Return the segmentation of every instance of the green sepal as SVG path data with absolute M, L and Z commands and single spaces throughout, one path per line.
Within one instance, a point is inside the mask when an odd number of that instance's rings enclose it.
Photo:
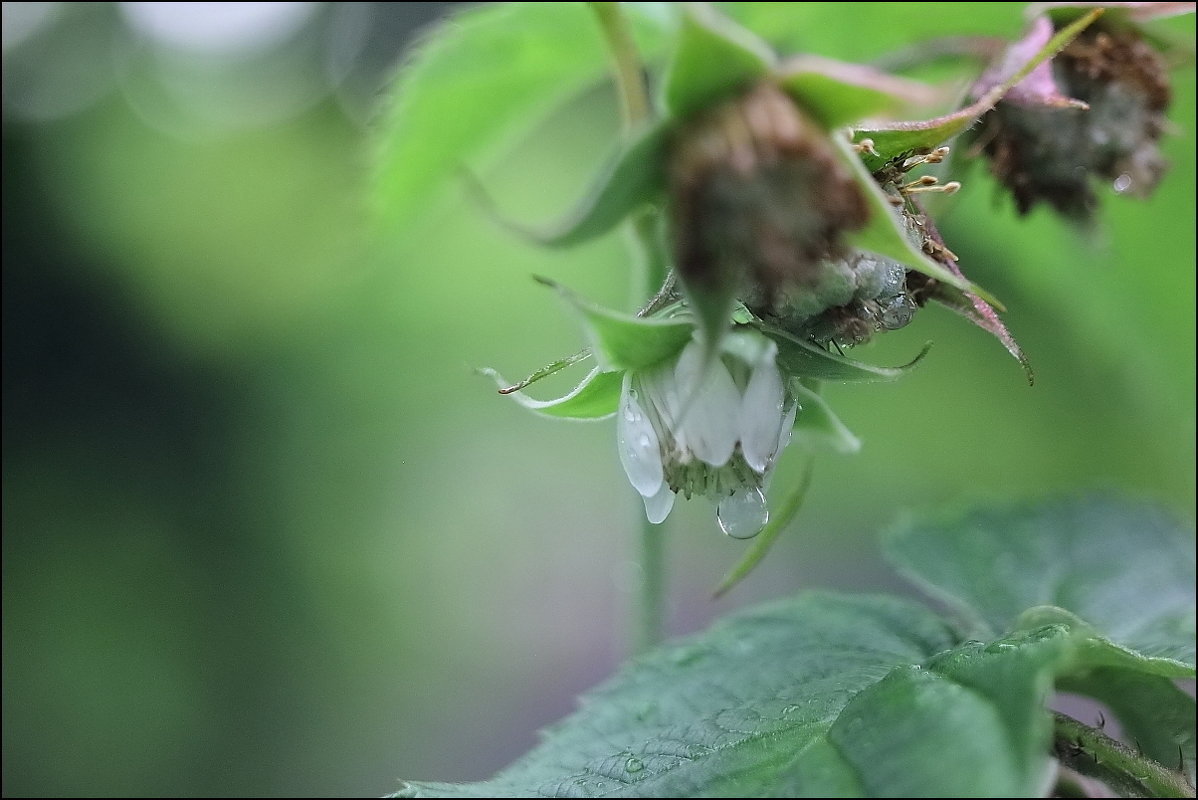
M 843 62 L 812 55 L 804 55 L 787 60 L 776 73 L 777 82 L 802 108 L 830 131 L 890 110 L 899 105 L 931 105 L 940 97 L 940 93 L 928 85 L 884 73 L 865 65 Z
M 500 388 L 502 393 L 511 398 L 524 407 L 540 415 L 552 418 L 580 420 L 600 420 L 613 415 L 617 410 L 621 388 L 622 375 L 617 372 L 606 372 L 597 367 L 590 371 L 574 389 L 561 397 L 546 401 L 539 401 L 524 395 L 522 391 L 502 392 L 513 385 L 494 369 L 484 368 L 477 371 L 492 378 Z
M 499 224 L 543 246 L 564 247 L 583 242 L 611 231 L 631 213 L 640 207 L 658 200 L 665 191 L 665 154 L 670 132 L 664 124 L 658 124 L 646 129 L 623 145 L 594 182 L 592 187 L 574 209 L 558 221 L 545 226 L 526 225 L 512 220 L 499 211 L 490 195 L 474 179 L 473 188 L 478 202 Z
M 797 377 L 844 382 L 874 382 L 895 380 L 915 366 L 930 351 L 931 343 L 927 344 L 910 363 L 897 367 L 882 367 L 857 361 L 826 350 L 815 344 L 775 327 L 763 325 L 760 330 L 778 344 L 778 364 L 791 375 Z
M 929 120 L 895 123 L 854 129 L 853 139 L 856 143 L 868 138 L 873 144 L 873 153 L 863 153 L 861 157 L 870 171 L 876 171 L 890 161 L 917 153 L 930 152 L 970 127 L 980 116 L 993 108 L 1011 89 L 1022 81 L 1034 68 L 1060 51 L 1079 33 L 1104 12 L 1099 7 L 1080 17 L 1057 33 L 1030 59 L 1004 81 L 991 89 L 975 102 L 951 114 Z
M 689 3 L 684 7 L 676 47 L 664 77 L 661 103 L 666 114 L 676 118 L 689 116 L 738 91 L 746 88 L 769 73 L 777 60 L 770 48 L 753 34 L 730 20 L 717 14 L 705 4 Z
M 692 337 L 695 325 L 687 319 L 666 319 L 634 316 L 606 308 L 580 297 L 575 293 L 550 280 L 538 276 L 537 281 L 556 290 L 582 322 L 588 342 L 601 370 L 609 372 L 649 367 L 678 352 Z
M 845 166 L 855 174 L 858 186 L 865 195 L 870 211 L 868 222 L 859 230 L 846 232 L 845 238 L 851 246 L 894 260 L 911 269 L 980 297 L 999 309 L 1005 308 L 990 292 L 955 274 L 932 259 L 913 243 L 905 230 L 899 214 L 852 148 L 841 136 L 834 134 L 830 137 L 834 151 Z
M 797 382 L 792 382 L 791 391 L 800 405 L 800 409 L 795 418 L 792 443 L 804 451 L 819 450 L 827 450 L 842 454 L 854 454 L 860 451 L 861 442 L 836 415 L 821 396 Z

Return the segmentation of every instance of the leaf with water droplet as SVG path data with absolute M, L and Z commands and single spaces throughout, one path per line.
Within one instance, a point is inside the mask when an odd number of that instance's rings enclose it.
M 899 599 L 814 593 L 740 614 L 691 639 L 640 656 L 582 702 L 579 711 L 551 729 L 536 749 L 489 781 L 473 784 L 420 784 L 425 796 L 527 797 L 600 790 L 604 783 L 612 796 L 661 797 L 718 796 L 752 797 L 771 796 L 1041 796 L 1053 767 L 1049 749 L 1051 726 L 1043 701 L 1046 686 L 1078 656 L 1079 639 L 1063 625 L 1010 635 L 996 653 L 981 647 L 954 648 L 952 630 L 925 607 Z M 651 769 L 623 743 L 638 742 L 636 753 L 657 753 Z M 649 701 L 658 706 L 651 719 L 637 713 Z M 595 777 L 585 788 L 570 783 L 583 774 Z M 689 658 L 696 650 L 706 654 L 700 662 Z

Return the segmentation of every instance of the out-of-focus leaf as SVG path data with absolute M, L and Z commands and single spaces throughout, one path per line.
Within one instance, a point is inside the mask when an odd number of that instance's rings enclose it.
M 547 417 L 581 420 L 594 420 L 606 418 L 614 414 L 618 406 L 622 376 L 619 372 L 605 372 L 596 367 L 572 390 L 561 397 L 546 401 L 539 401 L 528 397 L 521 391 L 502 392 L 526 408 Z M 501 390 L 510 388 L 512 384 L 493 369 L 483 368 L 479 372 L 493 379 Z
M 888 123 L 882 125 L 854 128 L 853 141 L 872 140 L 874 153 L 863 153 L 862 158 L 870 170 L 877 170 L 891 160 L 917 153 L 926 153 L 942 145 L 968 128 L 983 114 L 990 110 L 1014 87 L 1018 84 L 1042 62 L 1052 57 L 1102 13 L 1102 9 L 1094 9 L 1058 32 L 1028 60 L 988 91 L 977 101 L 954 113 L 924 121 Z
M 471 159 L 491 154 L 536 123 L 544 113 L 604 74 L 608 64 L 601 35 L 585 4 L 514 2 L 482 5 L 466 9 L 431 30 L 408 57 L 393 86 L 394 97 L 379 126 L 376 199 L 390 228 L 400 228 L 419 216 L 433 194 Z M 652 13 L 632 13 L 631 17 L 643 46 L 659 49 L 668 21 Z
M 592 351 L 598 360 L 601 369 L 608 371 L 638 369 L 651 366 L 680 351 L 691 338 L 695 329 L 690 320 L 639 317 L 608 309 L 586 300 L 566 288 L 546 279 L 538 278 L 540 282 L 556 290 L 581 320 Z
M 881 367 L 853 360 L 826 350 L 810 341 L 801 339 L 783 330 L 769 326 L 762 326 L 762 332 L 778 343 L 778 360 L 789 373 L 799 377 L 844 382 L 871 382 L 895 380 L 903 375 L 923 358 L 931 347 L 929 343 L 910 363 L 899 367 Z
M 694 3 L 686 5 L 675 51 L 663 81 L 662 105 L 668 114 L 675 117 L 685 117 L 740 89 L 746 88 L 769 72 L 776 59 L 770 48 L 753 34 L 703 4 Z
M 1008 629 L 1030 608 L 1039 606 L 1063 608 L 1084 620 L 1115 644 L 1149 659 L 1162 659 L 1187 668 L 1174 674 L 1193 673 L 1195 637 L 1195 555 L 1193 534 L 1184 525 L 1152 506 L 1092 495 L 1034 505 L 973 510 L 942 519 L 910 522 L 894 529 L 886 539 L 887 556 L 899 569 L 932 594 L 947 601 L 989 636 Z M 1043 624 L 1044 615 L 1026 624 Z

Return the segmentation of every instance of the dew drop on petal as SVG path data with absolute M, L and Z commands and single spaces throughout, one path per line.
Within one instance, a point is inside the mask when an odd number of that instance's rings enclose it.
M 733 538 L 746 539 L 756 536 L 768 522 L 768 512 L 764 495 L 760 489 L 753 488 L 740 491 L 722 499 L 717 506 L 717 520 L 724 533 Z
M 1118 194 L 1124 194 L 1130 191 L 1133 186 L 1133 179 L 1128 173 L 1122 173 L 1113 181 L 1112 188 Z
M 676 496 L 667 483 L 663 482 L 658 492 L 652 496 L 643 496 L 647 520 L 653 524 L 659 524 L 667 518 L 674 504 Z
M 662 488 L 664 477 L 656 433 L 627 385 L 630 378 L 626 377 L 620 404 L 620 411 L 617 421 L 617 441 L 619 457 L 631 484 L 642 496 L 649 497 L 655 495 Z
M 764 364 L 758 364 L 754 369 L 744 394 L 740 415 L 740 440 L 746 463 L 759 474 L 764 472 L 777 451 L 784 419 L 783 411 L 784 389 L 780 373 L 772 360 Z

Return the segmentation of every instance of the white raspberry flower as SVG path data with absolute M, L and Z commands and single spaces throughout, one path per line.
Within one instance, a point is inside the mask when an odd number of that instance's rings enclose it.
M 764 491 L 778 455 L 789 442 L 798 405 L 787 390 L 776 360 L 777 344 L 757 333 L 735 332 L 723 340 L 721 358 L 702 374 L 703 347 L 694 339 L 675 356 L 646 369 L 630 370 L 624 376 L 617 418 L 617 434 L 620 459 L 633 487 L 642 495 L 649 522 L 660 523 L 669 515 L 677 494 L 702 494 L 717 503 L 718 522 L 727 535 L 745 539 L 758 533 L 769 518 Z

